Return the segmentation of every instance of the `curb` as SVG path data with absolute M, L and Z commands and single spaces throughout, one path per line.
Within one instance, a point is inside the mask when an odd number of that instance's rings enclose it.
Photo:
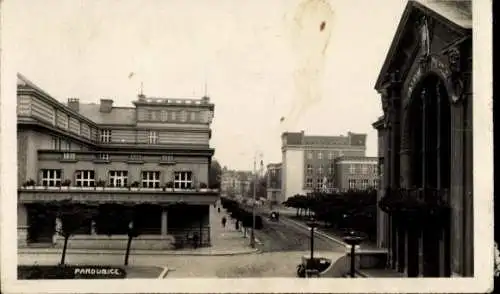
M 163 267 L 163 270 L 158 277 L 158 279 L 164 279 L 167 275 L 169 271 L 169 268 L 167 267 Z
M 205 253 L 181 253 L 165 252 L 151 251 L 131 252 L 129 256 L 138 255 L 153 255 L 176 256 L 223 256 L 242 255 L 258 253 L 260 251 L 257 249 L 253 249 L 251 250 L 231 252 Z M 124 255 L 124 252 L 108 251 L 102 250 L 82 250 L 74 251 L 68 250 L 66 254 L 83 254 L 106 255 Z M 35 250 L 31 251 L 27 251 L 20 249 L 22 250 L 18 250 L 18 254 L 61 254 L 61 251 L 50 250 L 50 251 Z

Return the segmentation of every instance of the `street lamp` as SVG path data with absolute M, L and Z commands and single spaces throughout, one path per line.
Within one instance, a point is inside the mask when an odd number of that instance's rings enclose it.
M 344 242 L 350 245 L 351 247 L 350 253 L 351 257 L 351 263 L 350 274 L 353 279 L 355 276 L 355 247 L 360 244 L 365 238 L 362 234 L 353 230 L 350 230 L 343 238 Z
M 308 226 L 311 232 L 310 237 L 310 258 L 309 265 L 313 266 L 314 250 L 314 230 L 317 226 L 318 228 L 318 224 L 313 217 L 312 219 L 311 217 L 310 221 L 307 222 L 307 226 Z M 310 266 L 307 267 L 310 268 Z

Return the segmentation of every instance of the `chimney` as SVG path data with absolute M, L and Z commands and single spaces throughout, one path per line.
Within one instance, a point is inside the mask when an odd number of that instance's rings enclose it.
M 77 98 L 68 98 L 68 102 L 67 103 L 68 107 L 77 112 L 79 112 L 79 99 Z
M 108 99 L 101 99 L 100 102 L 100 112 L 106 113 L 110 113 L 112 109 L 113 101 L 114 100 Z

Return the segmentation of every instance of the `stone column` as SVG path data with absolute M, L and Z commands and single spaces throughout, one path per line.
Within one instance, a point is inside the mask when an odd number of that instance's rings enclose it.
M 161 235 L 167 235 L 168 231 L 168 212 L 166 208 L 165 207 L 162 211 L 161 220 Z

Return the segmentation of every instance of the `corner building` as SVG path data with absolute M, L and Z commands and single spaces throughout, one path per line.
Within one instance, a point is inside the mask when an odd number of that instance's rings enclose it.
M 427 277 L 474 276 L 473 193 L 472 65 L 472 1 L 409 1 L 404 11 L 375 86 L 381 97 L 384 116 L 373 125 L 379 132 L 379 147 L 384 152 L 378 156 L 383 163 L 382 175 L 384 192 L 379 195 L 382 199 L 399 198 L 400 202 L 391 209 L 378 213 L 379 245 L 388 249 L 388 266 L 412 277 L 422 276 Z M 414 215 L 415 203 L 427 209 Z
M 133 243 L 135 249 L 170 249 L 183 245 L 196 234 L 201 246 L 210 246 L 209 208 L 218 200 L 218 191 L 209 189 L 208 177 L 210 163 L 214 151 L 209 145 L 211 134 L 210 126 L 214 115 L 214 106 L 208 97 L 193 99 L 153 98 L 140 94 L 133 103 L 133 107 L 114 107 L 111 99 L 101 99 L 100 104 L 82 104 L 78 99 L 70 98 L 67 104 L 62 104 L 21 75 L 18 75 L 17 92 L 18 194 L 18 247 L 33 244 L 52 246 L 62 246 L 62 238 L 55 233 L 56 226 L 64 226 L 61 221 L 50 215 L 41 217 L 36 208 L 45 203 L 55 203 L 69 199 L 75 205 L 93 205 L 98 207 L 98 214 L 111 211 L 119 215 L 123 207 L 132 206 L 138 214 L 133 224 L 140 234 Z M 98 216 L 81 228 L 68 244 L 69 248 L 121 248 L 125 246 L 127 224 L 123 224 L 124 230 L 115 232 L 109 237 L 101 231 Z

